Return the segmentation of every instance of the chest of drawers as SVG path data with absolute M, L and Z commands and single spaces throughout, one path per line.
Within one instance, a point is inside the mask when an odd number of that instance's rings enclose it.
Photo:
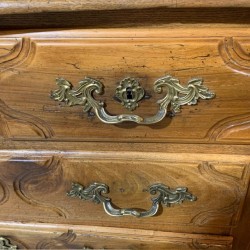
M 247 230 L 250 225 L 249 190 L 250 168 L 250 125 L 250 105 L 249 70 L 250 30 L 246 24 L 188 25 L 166 24 L 162 27 L 109 27 L 103 28 L 2 31 L 0 35 L 0 115 L 1 119 L 0 182 L 0 244 L 1 248 L 76 249 L 232 249 L 249 249 Z M 6 19 L 2 19 L 6 26 L 11 26 Z

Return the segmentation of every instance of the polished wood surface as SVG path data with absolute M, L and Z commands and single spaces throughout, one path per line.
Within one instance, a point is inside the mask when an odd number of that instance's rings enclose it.
M 102 1 L 94 0 L 90 1 L 84 0 L 75 1 L 61 0 L 52 1 L 42 0 L 38 0 L 30 2 L 29 0 L 2 0 L 0 6 L 0 14 L 26 13 L 47 12 L 60 12 L 65 11 L 63 12 L 90 10 L 102 10 L 125 9 L 134 9 L 157 8 L 161 7 L 174 8 L 186 8 L 195 7 L 199 8 L 204 7 L 213 7 L 211 8 L 220 7 L 250 7 L 250 4 L 248 0 L 225 0 L 221 1 L 211 0 L 198 0 L 194 2 L 187 0 L 167 0 L 159 1 L 141 0 L 137 1 L 115 0 Z
M 4 0 L 0 4 L 0 65 L 0 134 L 1 138 L 0 149 L 0 236 L 4 236 L 20 248 L 33 249 L 81 249 L 85 247 L 96 249 L 219 249 L 249 249 L 250 208 L 249 203 L 250 159 L 249 66 L 250 36 L 249 1 L 174 1 L 139 1 L 135 3 L 106 1 L 104 5 L 96 1 L 37 1 L 33 2 Z M 105 86 L 104 94 L 95 98 L 106 102 L 108 111 L 112 114 L 128 113 L 126 109 L 113 99 L 116 86 L 126 76 L 136 77 L 152 97 L 142 101 L 134 113 L 144 116 L 155 114 L 157 110 L 156 102 L 161 96 L 153 92 L 153 82 L 166 74 L 170 74 L 180 79 L 183 85 L 192 77 L 203 77 L 205 86 L 217 94 L 213 100 L 199 100 L 198 105 L 183 107 L 181 113 L 152 126 L 142 126 L 126 123 L 115 126 L 102 124 L 96 117 L 87 117 L 80 106 L 66 107 L 49 98 L 50 91 L 56 89 L 55 77 L 65 77 L 76 87 L 78 82 L 87 75 L 101 80 Z M 102 205 L 65 196 L 71 187 L 71 182 L 78 182 L 85 186 L 95 181 L 106 183 L 110 188 L 110 193 L 106 194 L 116 206 L 123 208 L 134 207 L 147 210 L 151 205 L 150 196 L 146 190 L 149 185 L 161 182 L 172 188 L 185 185 L 190 192 L 198 197 L 197 201 L 161 208 L 157 216 L 151 218 L 111 217 L 104 212 Z
M 18 223 L 10 223 L 7 225 L 0 224 L 0 234 L 9 239 L 13 245 L 17 245 L 19 249 L 85 249 L 114 249 L 151 249 L 174 250 L 201 249 L 208 248 L 212 250 L 223 249 L 231 249 L 232 243 L 232 237 L 211 235 L 187 234 L 165 232 L 146 230 L 136 230 L 120 228 L 116 228 L 87 226 L 81 227 L 72 225 L 70 230 L 68 229 L 68 225 L 48 224 L 48 228 L 44 228 L 43 224 L 35 223 L 22 224 Z
M 22 38 L 1 37 L 1 62 L 0 66 L 2 79 L 1 84 L 1 102 L 0 109 L 2 116 L 1 130 L 3 138 L 15 140 L 42 140 L 67 141 L 87 141 L 174 142 L 222 143 L 239 144 L 249 143 L 249 93 L 248 83 L 249 63 L 249 39 L 244 29 L 232 32 L 229 37 L 219 36 L 215 33 L 207 36 L 192 35 L 184 37 L 182 28 L 178 30 L 179 35 L 175 34 L 171 37 L 164 33 L 164 29 L 154 30 L 125 30 L 125 33 L 105 31 L 89 32 L 77 31 L 69 33 L 74 38 L 68 38 L 68 32 L 61 32 L 57 34 L 52 32 L 29 34 Z M 76 87 L 81 79 L 87 76 L 101 80 L 106 88 L 102 96 L 95 95 L 96 99 L 106 101 L 108 113 L 115 114 L 130 113 L 113 98 L 118 82 L 128 76 L 138 79 L 148 94 L 152 97 L 148 100 L 141 101 L 139 109 L 129 114 L 138 114 L 144 117 L 152 116 L 156 113 L 158 108 L 156 103 L 162 96 L 153 92 L 153 84 L 157 79 L 169 74 L 181 80 L 182 85 L 186 85 L 188 80 L 195 77 L 202 77 L 205 85 L 217 95 L 213 100 L 200 100 L 196 106 L 184 106 L 181 113 L 172 118 L 167 117 L 160 123 L 149 126 L 139 126 L 129 123 L 114 125 L 103 124 L 95 117 L 90 117 L 82 112 L 82 106 L 68 107 L 49 98 L 50 91 L 56 89 L 55 78 L 62 77 L 70 81 Z
M 245 249 L 249 250 L 250 248 L 250 243 L 248 230 L 250 227 L 250 219 L 249 221 L 250 215 L 250 187 L 249 185 L 247 196 L 246 194 L 245 204 L 243 208 L 242 216 L 241 217 L 238 226 L 234 228 L 233 232 L 234 238 L 234 249 Z
M 236 158 L 228 156 L 223 160 L 220 155 L 215 155 L 212 159 L 205 155 L 178 156 L 169 154 L 165 155 L 158 155 L 154 153 L 143 154 L 139 153 L 95 152 L 91 151 L 77 156 L 55 157 L 51 158 L 38 156 L 30 157 L 17 157 L 8 158 L 2 154 L 1 171 L 5 173 L 1 177 L 2 198 L 0 220 L 10 220 L 27 222 L 32 221 L 37 221 L 45 223 L 56 223 L 78 225 L 87 225 L 121 227 L 140 229 L 146 229 L 179 232 L 210 233 L 229 235 L 233 227 L 237 226 L 240 216 L 248 185 L 250 172 L 249 165 L 249 158 L 240 156 Z M 72 181 L 86 186 L 95 182 L 107 184 L 111 192 L 106 196 L 110 197 L 116 206 L 123 208 L 135 207 L 146 210 L 151 206 L 151 197 L 147 191 L 148 186 L 158 183 L 162 183 L 174 189 L 178 187 L 187 187 L 189 192 L 197 196 L 197 201 L 191 202 L 185 200 L 182 204 L 169 207 L 162 207 L 157 215 L 151 218 L 115 217 L 108 216 L 103 209 L 102 205 L 97 205 L 89 201 L 84 201 L 67 197 L 66 194 L 71 188 Z

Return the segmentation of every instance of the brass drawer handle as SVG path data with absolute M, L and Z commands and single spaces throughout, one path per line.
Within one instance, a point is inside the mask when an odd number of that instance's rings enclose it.
M 13 250 L 17 249 L 17 246 L 16 245 L 12 245 L 9 239 L 8 239 L 4 237 L 0 236 L 0 249 L 6 249 Z
M 128 215 L 138 217 L 151 217 L 155 215 L 158 211 L 160 204 L 164 205 L 168 207 L 172 204 L 177 203 L 181 203 L 185 200 L 194 201 L 198 198 L 195 196 L 188 192 L 186 187 L 179 187 L 174 190 L 170 188 L 163 184 L 154 184 L 150 186 L 148 190 L 151 195 L 155 195 L 156 193 L 160 194 L 156 197 L 151 198 L 152 202 L 152 206 L 149 210 L 145 211 L 139 211 L 135 209 L 131 208 L 126 208 L 118 209 L 114 208 L 110 198 L 103 196 L 102 193 L 109 193 L 109 188 L 106 184 L 100 183 L 91 183 L 88 187 L 84 187 L 77 183 L 72 183 L 72 189 L 66 194 L 71 197 L 76 197 L 83 200 L 90 200 L 97 204 L 102 203 L 105 211 L 108 215 L 113 216 L 123 216 Z
M 129 121 L 141 124 L 152 124 L 160 122 L 167 115 L 168 111 L 174 114 L 180 111 L 180 107 L 183 105 L 192 105 L 196 104 L 198 99 L 211 99 L 216 95 L 209 91 L 203 84 L 203 80 L 199 78 L 194 78 L 189 81 L 187 87 L 182 86 L 177 78 L 168 75 L 157 80 L 154 84 L 154 91 L 157 93 L 161 93 L 164 87 L 167 89 L 166 95 L 161 99 L 157 101 L 159 108 L 158 112 L 153 116 L 144 118 L 135 114 L 131 114 L 109 115 L 104 108 L 105 104 L 102 102 L 96 101 L 93 97 L 93 93 L 102 94 L 104 87 L 100 81 L 87 77 L 83 80 L 79 82 L 80 86 L 75 90 L 70 82 L 62 78 L 55 79 L 59 89 L 51 91 L 51 98 L 57 101 L 64 102 L 69 106 L 82 105 L 84 112 L 88 112 L 92 109 L 97 116 L 102 122 L 110 124 L 117 124 L 125 121 Z M 138 98 L 135 100 L 131 97 L 133 101 L 139 101 L 142 95 L 138 94 Z M 135 108 L 136 105 L 129 105 L 128 108 Z M 141 87 L 137 89 L 141 91 Z M 130 78 L 126 78 L 125 80 Z

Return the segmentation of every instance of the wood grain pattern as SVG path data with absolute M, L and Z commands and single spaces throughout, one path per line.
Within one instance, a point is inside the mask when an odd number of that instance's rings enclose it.
M 60 248 L 62 247 L 72 249 L 70 248 L 74 248 L 75 250 L 75 246 L 71 244 L 75 241 L 75 240 L 77 237 L 75 233 L 71 230 L 70 230 L 66 233 L 61 234 L 59 237 L 58 237 L 51 239 L 42 240 L 37 243 L 36 248 L 37 249 L 54 249 L 59 247 Z M 87 248 L 89 247 L 83 246 L 80 247 L 83 248 Z
M 53 132 L 51 128 L 40 119 L 33 115 L 30 115 L 23 112 L 12 109 L 5 104 L 1 99 L 0 102 L 0 110 L 2 121 L 1 125 L 1 129 L 3 137 L 8 138 L 12 138 L 23 136 L 28 136 L 48 138 L 53 136 Z M 27 67 L 29 63 L 28 61 L 32 60 L 32 56 L 35 52 L 35 44 L 31 42 L 29 38 L 24 38 L 16 40 L 12 48 L 8 49 L 6 54 L 0 55 L 0 69 L 1 79 L 8 76 L 11 71 L 14 74 L 20 74 L 14 68 L 19 67 L 25 63 Z M 20 133 L 16 134 L 17 129 Z M 14 125 L 16 127 L 16 131 L 13 127 Z
M 105 10 L 101 11 L 97 10 L 83 11 L 61 12 L 47 12 L 23 14 L 8 14 L 0 15 L 1 30 L 6 32 L 17 33 L 19 29 L 31 29 L 32 32 L 39 28 L 45 30 L 49 28 L 59 29 L 72 28 L 82 28 L 86 29 L 95 28 L 112 28 L 137 27 L 155 28 L 164 27 L 171 30 L 180 27 L 185 29 L 189 27 L 193 28 L 198 27 L 206 27 L 209 32 L 213 31 L 212 27 L 216 28 L 221 27 L 223 32 L 223 36 L 232 34 L 225 31 L 224 30 L 226 24 L 230 27 L 248 28 L 250 21 L 249 12 L 250 8 L 168 8 L 164 8 L 129 9 L 111 10 Z
M 247 229 L 249 228 L 250 224 L 250 220 L 248 219 L 250 215 L 250 186 L 249 186 L 245 201 L 245 205 L 243 209 L 242 215 L 240 219 L 240 224 L 239 222 L 238 226 L 233 229 L 233 234 L 234 238 L 233 243 L 233 249 L 245 249 L 249 250 L 250 244 L 249 234 Z
M 15 190 L 11 190 L 9 201 L 1 205 L 1 211 L 0 220 L 16 220 L 27 221 L 34 220 L 46 223 L 59 223 L 75 225 L 93 225 L 156 230 L 160 228 L 165 231 L 205 233 L 230 234 L 230 230 L 238 224 L 239 218 L 249 182 L 249 167 L 247 162 L 239 164 L 240 157 L 234 162 L 224 162 L 215 157 L 209 164 L 205 163 L 199 166 L 199 162 L 204 162 L 205 156 L 199 156 L 195 162 L 194 156 L 190 156 L 190 161 L 187 160 L 187 156 L 177 162 L 168 160 L 169 156 L 164 159 L 158 158 L 152 162 L 151 157 L 155 158 L 155 154 L 127 154 L 121 153 L 114 157 L 114 152 L 104 154 L 105 158 L 96 159 L 99 152 L 90 153 L 94 158 L 87 157 L 86 152 L 84 157 L 74 157 L 64 158 L 59 161 L 55 159 L 46 164 L 48 158 L 42 157 L 31 159 L 17 158 L 1 162 L 1 169 L 6 169 L 2 180 L 8 185 L 13 185 Z M 181 205 L 177 205 L 169 208 L 162 208 L 157 216 L 145 219 L 140 219 L 128 217 L 111 217 L 105 214 L 102 206 L 72 198 L 66 196 L 66 192 L 70 190 L 71 182 L 76 182 L 87 185 L 93 182 L 101 182 L 107 184 L 110 188 L 110 196 L 115 205 L 123 208 L 134 207 L 145 209 L 151 206 L 150 196 L 146 191 L 148 186 L 155 183 L 163 183 L 173 188 L 180 186 L 187 186 L 190 192 L 197 196 L 198 200 L 192 203 L 185 202 Z M 10 208 L 13 213 L 9 214 Z
M 231 249 L 232 243 L 232 237 L 223 236 L 188 234 L 175 233 L 146 230 L 136 230 L 121 228 L 77 226 L 72 226 L 70 230 L 68 229 L 68 225 L 63 225 L 57 224 L 44 226 L 40 224 L 27 224 L 9 223 L 9 225 L 0 228 L 0 234 L 8 237 L 13 244 L 17 244 L 20 249 L 83 249 L 84 247 L 88 249 L 141 249 L 145 250 L 154 249 L 170 250 L 205 249 L 209 248 L 213 250 L 222 249 Z
M 49 192 L 52 194 L 57 192 L 61 185 L 57 181 L 58 179 L 62 180 L 57 175 L 59 171 L 60 167 L 56 159 L 52 158 L 52 159 L 47 158 L 44 160 L 37 160 L 38 165 L 25 162 L 24 164 L 20 163 L 24 160 L 19 159 L 20 168 L 16 168 L 13 164 L 8 171 L 4 171 L 2 183 L 9 188 L 8 197 L 5 201 L 5 203 L 1 203 L 3 207 L 10 202 L 9 204 L 12 204 L 10 209 L 11 213 L 6 210 L 5 212 L 6 216 L 3 220 L 11 220 L 15 217 L 18 221 L 22 217 L 20 213 L 27 213 L 26 208 L 28 207 L 30 208 L 29 213 L 33 218 L 37 215 L 39 217 L 48 215 L 53 218 L 54 217 L 66 217 L 66 212 L 62 209 L 56 205 L 52 205 L 52 204 L 41 201 L 41 197 L 36 195 L 37 189 L 42 190 L 44 188 L 42 181 L 46 179 L 46 192 Z M 3 170 L 7 165 L 2 162 L 2 166 Z M 53 176 L 51 176 L 51 173 L 53 167 Z M 15 202 L 16 199 L 21 202 Z M 41 192 L 45 195 L 46 196 L 45 192 Z
M 70 12 L 71 11 L 94 10 L 101 10 L 124 9 L 140 9 L 162 7 L 174 8 L 201 7 L 250 7 L 249 1 L 245 0 L 225 0 L 222 2 L 220 2 L 213 0 L 206 1 L 202 0 L 191 2 L 187 0 L 166 0 L 160 1 L 140 0 L 135 2 L 119 0 L 113 1 L 112 0 L 106 1 L 99 1 L 95 0 L 91 1 L 82 0 L 78 1 L 58 0 L 54 1 L 37 0 L 31 2 L 27 0 L 21 0 L 17 1 L 9 0 L 5 0 L 1 2 L 0 9 L 0 14 L 26 13 L 60 11 Z
M 247 184 L 242 180 L 248 180 L 248 177 L 245 176 L 246 175 L 248 176 L 248 171 L 249 166 L 247 164 L 245 167 L 240 178 L 238 177 L 222 174 L 221 172 L 217 171 L 215 167 L 206 162 L 202 163 L 198 167 L 201 174 L 203 175 L 213 183 L 217 181 L 222 182 L 226 185 L 233 191 L 235 196 L 235 200 L 227 206 L 219 209 L 205 211 L 198 214 L 192 220 L 193 223 L 201 226 L 209 221 L 217 220 L 221 220 L 224 217 L 230 216 L 231 220 L 228 225 L 234 225 L 238 222 L 235 222 L 240 218 L 236 218 L 240 203 L 240 198 L 238 198 L 242 196 L 242 183 L 244 187 Z
M 5 0 L 0 6 L 0 21 L 1 25 L 0 38 L 0 172 L 0 234 L 8 238 L 21 249 L 82 249 L 86 247 L 97 249 L 221 249 L 231 249 L 233 237 L 234 249 L 250 248 L 248 232 L 250 213 L 249 201 L 250 163 L 250 139 L 249 86 L 250 63 L 249 8 L 219 8 L 236 5 L 247 7 L 243 1 L 222 1 L 216 4 L 212 1 L 197 1 L 190 6 L 187 1 L 177 1 L 170 6 L 168 0 L 158 3 L 143 1 L 132 3 L 134 10 L 125 2 L 118 6 L 111 1 L 105 2 L 105 6 L 94 1 L 83 6 L 79 2 L 48 1 L 36 1 L 27 9 L 27 1 L 19 1 L 19 9 L 16 1 L 2 9 L 2 4 L 12 2 Z M 164 122 L 150 127 L 127 124 L 116 126 L 101 124 L 98 119 L 84 115 L 81 107 L 66 107 L 49 99 L 49 92 L 55 88 L 55 77 L 64 77 L 76 85 L 85 75 L 100 79 L 105 84 L 105 92 L 103 96 L 94 95 L 96 99 L 106 101 L 109 113 L 116 114 L 127 112 L 113 98 L 118 81 L 128 76 L 136 77 L 152 97 L 142 102 L 136 113 L 142 116 L 155 114 L 157 109 L 155 102 L 161 97 L 152 92 L 153 81 L 166 74 L 171 74 L 185 83 L 192 77 L 202 77 L 206 86 L 216 93 L 216 99 L 201 102 L 196 106 L 183 107 L 182 112 L 172 119 L 166 118 Z M 108 217 L 100 205 L 67 197 L 72 181 L 87 185 L 95 181 L 106 183 L 111 188 L 108 195 L 116 206 L 123 208 L 132 207 L 147 209 L 152 205 L 147 190 L 148 185 L 161 182 L 171 187 L 186 186 L 190 192 L 198 197 L 197 201 L 160 209 L 158 216 L 145 219 L 129 217 Z M 106 27 L 103 29 L 67 30 L 66 27 Z M 50 13 L 37 13 L 47 9 Z M 29 30 L 9 30 L 16 29 L 32 28 Z M 46 30 L 51 27 L 64 28 Z M 137 28 L 120 28 L 133 26 Z M 33 30 L 40 27 L 44 30 Z
M 61 167 L 59 159 L 53 157 L 48 160 L 45 164 L 43 168 L 37 168 L 29 169 L 29 171 L 23 173 L 17 176 L 17 178 L 13 181 L 14 191 L 19 198 L 26 203 L 36 208 L 41 208 L 46 211 L 51 211 L 57 214 L 58 216 L 67 217 L 66 213 L 61 209 L 56 206 L 51 205 L 40 201 L 39 196 L 35 196 L 35 197 L 30 194 L 30 186 L 32 186 L 32 191 L 38 190 L 42 193 L 52 193 L 57 191 L 60 187 L 63 173 Z M 46 179 L 46 187 L 43 182 Z M 52 177 L 49 176 L 52 174 Z
M 205 153 L 209 159 L 215 159 L 214 156 L 215 152 L 220 159 L 223 160 L 228 158 L 232 161 L 240 156 L 240 158 L 247 160 L 250 154 L 249 147 L 247 144 L 243 145 L 203 144 L 196 144 L 188 143 L 190 144 L 170 143 L 136 143 L 102 142 L 84 142 L 86 143 L 78 142 L 73 142 L 69 143 L 67 142 L 45 141 L 34 142 L 26 141 L 11 141 L 7 140 L 0 144 L 0 151 L 3 159 L 14 157 L 20 157 L 20 155 L 24 157 L 29 157 L 29 155 L 46 156 L 51 157 L 51 155 L 61 156 L 63 153 L 72 157 L 83 157 L 87 152 L 94 157 L 95 152 L 98 156 L 105 158 L 105 153 L 115 152 L 119 151 L 129 153 L 128 157 L 132 157 L 136 151 L 138 152 L 146 154 L 150 152 L 156 157 L 160 157 L 167 156 L 163 158 L 165 159 L 174 155 L 177 160 L 179 155 L 181 160 L 183 156 L 194 157 L 189 153 L 203 154 Z M 151 160 L 155 160 L 153 156 Z M 246 158 L 242 157 L 245 155 Z
M 49 138 L 59 141 L 125 141 L 166 142 L 231 143 L 249 143 L 249 97 L 248 78 L 239 72 L 232 71 L 222 59 L 223 55 L 217 52 L 223 38 L 217 37 L 193 38 L 170 38 L 162 39 L 152 31 L 142 33 L 134 31 L 133 36 L 125 38 L 120 38 L 121 33 L 107 33 L 95 34 L 95 38 L 58 38 L 49 33 L 40 34 L 39 38 L 30 38 L 36 49 L 32 53 L 32 58 L 28 65 L 13 66 L 10 71 L 3 63 L 2 69 L 8 72 L 8 76 L 3 77 L 1 98 L 9 107 L 37 118 L 34 124 L 42 129 L 43 135 L 38 136 L 28 129 L 22 135 L 23 127 L 13 121 L 9 126 L 13 134 L 9 139 L 20 140 L 38 140 Z M 102 81 L 105 86 L 105 92 L 103 96 L 96 96 L 96 99 L 103 100 L 107 103 L 107 110 L 113 114 L 126 113 L 121 105 L 113 100 L 114 92 L 118 81 L 128 76 L 137 78 L 153 98 L 141 102 L 140 108 L 136 110 L 136 114 L 143 116 L 151 116 L 157 112 L 156 100 L 160 98 L 152 90 L 153 82 L 158 78 L 167 74 L 170 74 L 180 79 L 184 85 L 192 77 L 201 76 L 204 80 L 204 84 L 217 94 L 214 100 L 202 101 L 195 107 L 184 107 L 181 113 L 172 119 L 166 118 L 162 123 L 151 126 L 137 126 L 133 124 L 109 125 L 103 124 L 96 118 L 90 118 L 83 114 L 81 107 L 66 107 L 48 98 L 50 91 L 56 88 L 55 77 L 63 77 L 71 81 L 74 85 L 85 76 L 90 76 Z M 83 32 L 75 32 L 73 36 L 84 36 Z M 245 37 L 243 44 L 248 44 L 250 40 Z M 234 40 L 236 44 L 240 44 L 243 38 L 237 38 L 239 42 Z M 12 73 L 13 68 L 20 73 Z M 13 39 L 9 38 L 9 42 L 13 44 Z M 3 122 L 3 131 L 7 130 Z M 7 38 L 2 38 L 5 45 Z M 26 104 L 22 101 L 26 97 Z M 60 55 L 58 59 L 54 55 Z M 140 38 L 136 38 L 139 34 Z
M 2 136 L 5 138 L 20 138 L 24 137 L 39 138 L 49 138 L 53 137 L 54 133 L 50 126 L 36 116 L 24 113 L 25 112 L 18 111 L 9 107 L 1 100 L 0 101 L 1 125 L 0 124 L 1 128 Z

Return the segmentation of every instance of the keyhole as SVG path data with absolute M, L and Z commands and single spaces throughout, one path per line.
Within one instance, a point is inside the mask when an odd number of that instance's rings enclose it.
M 133 99 L 132 90 L 132 88 L 131 87 L 127 87 L 126 89 L 127 99 L 129 100 Z

